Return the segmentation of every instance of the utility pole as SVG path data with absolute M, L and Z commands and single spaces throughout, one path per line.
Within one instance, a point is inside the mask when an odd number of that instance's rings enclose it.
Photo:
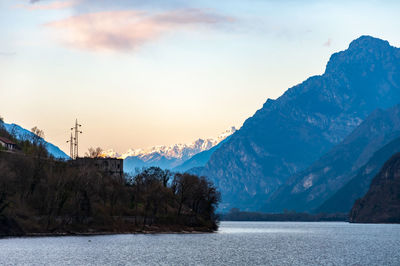
M 69 143 L 70 143 L 70 149 L 71 159 L 76 159 L 79 157 L 78 150 L 79 152 L 78 139 L 79 134 L 82 134 L 82 131 L 80 131 L 80 127 L 83 125 L 78 124 L 78 122 L 76 118 L 75 126 L 71 128 L 71 137 L 69 141 L 66 142 Z
M 72 128 L 75 132 L 75 136 L 74 141 L 75 139 L 74 145 L 75 143 L 74 158 L 77 159 L 79 157 L 78 152 L 79 151 L 78 140 L 79 133 L 82 134 L 82 131 L 79 130 L 80 126 L 81 127 L 80 123 L 79 125 L 77 120 L 76 118 L 76 122 L 74 127 Z
M 69 140 L 65 142 L 70 143 L 70 158 L 73 159 L 75 158 L 73 158 L 74 156 L 74 140 L 72 135 L 72 131 L 71 133 L 70 140 Z

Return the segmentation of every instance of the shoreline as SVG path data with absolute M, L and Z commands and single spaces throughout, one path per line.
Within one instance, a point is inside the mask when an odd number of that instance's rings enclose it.
M 58 237 L 81 236 L 95 236 L 118 235 L 148 235 L 171 234 L 210 234 L 215 233 L 219 230 L 212 230 L 203 228 L 198 230 L 191 228 L 187 228 L 183 230 L 169 230 L 153 229 L 155 230 L 148 229 L 140 230 L 115 232 L 111 231 L 105 231 L 95 232 L 97 231 L 89 232 L 65 232 L 43 233 L 34 233 L 8 234 L 0 235 L 0 239 L 11 238 L 24 238 L 47 237 Z
M 52 237 L 72 237 L 76 236 L 81 237 L 100 236 L 119 235 L 146 235 L 181 234 L 213 234 L 218 231 L 159 231 L 161 232 L 153 231 L 137 231 L 135 232 L 113 232 L 91 233 L 37 233 L 33 233 L 22 235 L 10 235 L 0 236 L 0 240 L 2 239 L 17 238 L 31 238 Z
M 161 231 L 159 232 L 155 231 L 138 231 L 134 232 L 113 232 L 91 233 L 38 233 L 34 233 L 22 235 L 18 235 L 0 236 L 0 240 L 2 239 L 17 238 L 31 238 L 52 237 L 72 237 L 76 236 L 81 237 L 100 236 L 119 235 L 146 235 L 181 234 L 212 234 L 218 232 L 216 231 Z

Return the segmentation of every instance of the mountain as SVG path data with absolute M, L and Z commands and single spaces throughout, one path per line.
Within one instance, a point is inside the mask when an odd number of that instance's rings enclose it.
M 378 109 L 369 116 L 347 137 L 341 143 L 337 145 L 306 169 L 292 177 L 274 193 L 269 198 L 265 207 L 264 211 L 275 212 L 281 212 L 286 209 L 301 212 L 308 211 L 312 211 L 319 206 L 356 175 L 361 167 L 366 164 L 371 157 L 375 152 L 394 139 L 400 137 L 400 104 L 387 110 Z
M 367 193 L 363 198 L 356 201 L 350 213 L 350 222 L 367 223 L 400 223 L 400 153 L 397 153 L 386 162 L 378 174 L 375 176 Z
M 172 169 L 175 172 L 184 172 L 194 168 L 202 167 L 206 165 L 206 164 L 209 160 L 212 154 L 224 143 L 229 140 L 230 136 L 228 136 L 228 137 L 210 149 L 201 152 L 192 156 L 192 157 L 185 161 L 183 163 Z
M 154 166 L 157 166 L 163 169 L 170 169 L 174 167 L 179 164 L 180 164 L 181 160 L 179 158 L 169 157 L 164 156 L 161 154 L 156 152 L 148 155 L 130 156 L 126 157 L 124 160 L 124 172 L 130 173 L 134 173 L 138 167 L 139 168 Z
M 194 156 L 202 152 L 208 151 L 213 148 L 215 149 L 216 146 L 236 131 L 236 127 L 232 127 L 215 138 L 204 139 L 199 139 L 190 144 L 177 144 L 169 146 L 156 146 L 145 149 L 131 149 L 122 155 L 116 156 L 117 155 L 114 151 L 110 150 L 104 153 L 103 156 L 108 157 L 119 157 L 124 159 L 124 172 L 134 172 L 136 168 L 139 168 L 153 166 L 157 166 L 164 169 L 172 169 L 185 163 L 185 161 L 189 160 Z M 194 158 L 192 161 L 187 163 L 186 166 L 180 167 L 181 169 L 189 167 L 198 159 Z M 207 156 L 203 154 L 197 158 L 204 157 L 198 163 L 202 160 L 205 160 Z M 205 163 L 201 163 L 202 167 Z
M 394 154 L 400 152 L 400 138 L 397 138 L 386 145 L 375 153 L 368 162 L 358 171 L 357 175 L 346 184 L 315 210 L 318 213 L 349 213 L 356 200 L 364 196 L 369 188 L 372 180 L 377 174 L 387 160 Z
M 341 141 L 351 132 L 376 108 L 388 108 L 400 102 L 400 49 L 390 46 L 388 42 L 368 36 L 363 36 L 351 42 L 347 50 L 333 54 L 328 62 L 324 75 L 314 76 L 286 91 L 282 96 L 275 100 L 268 99 L 261 109 L 245 121 L 244 125 L 225 143 L 213 154 L 201 173 L 213 180 L 222 193 L 221 210 L 236 207 L 246 210 L 258 210 L 262 202 L 291 176 L 304 169 Z
M 145 149 L 130 149 L 125 153 L 122 154 L 118 157 L 125 159 L 129 157 L 138 157 L 136 156 L 144 157 L 148 157 L 154 154 L 158 154 L 167 158 L 183 158 L 188 159 L 193 155 L 201 151 L 209 149 L 215 145 L 216 145 L 217 141 L 213 139 L 209 139 L 203 140 L 204 139 L 199 139 L 189 144 L 176 144 L 169 146 L 155 146 Z
M 8 132 L 13 134 L 15 135 L 17 139 L 30 139 L 33 134 L 32 132 L 16 124 L 12 124 L 4 123 L 3 125 Z M 51 143 L 45 141 L 45 145 L 47 150 L 50 154 L 56 158 L 68 160 L 66 159 L 70 159 L 70 157 L 66 154 L 58 147 L 54 145 Z

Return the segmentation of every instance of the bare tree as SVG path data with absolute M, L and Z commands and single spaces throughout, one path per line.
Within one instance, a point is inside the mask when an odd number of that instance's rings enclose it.
M 45 144 L 44 135 L 44 131 L 36 127 L 36 126 L 31 129 L 32 134 L 33 133 L 30 137 L 30 141 L 33 145 L 32 150 L 32 154 L 34 158 L 34 168 L 31 185 L 30 186 L 30 193 L 32 194 L 35 190 L 37 186 L 40 182 L 41 177 L 44 175 L 44 169 L 45 161 L 42 159 L 48 157 L 48 153 Z
M 36 146 L 40 146 L 44 145 L 44 139 L 45 135 L 43 130 L 41 130 L 37 127 L 36 126 L 32 128 L 31 131 L 33 134 L 31 135 L 31 139 L 30 139 L 33 145 L 34 144 Z
M 87 150 L 89 151 L 85 153 L 85 156 L 88 157 L 93 158 L 97 158 L 102 157 L 103 149 L 99 147 L 95 148 L 91 147 Z

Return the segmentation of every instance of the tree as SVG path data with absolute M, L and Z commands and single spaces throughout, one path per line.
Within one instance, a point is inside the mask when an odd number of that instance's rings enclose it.
M 214 210 L 218 201 L 218 194 L 211 183 L 204 178 L 186 174 L 179 174 L 173 175 L 170 171 L 155 167 L 144 169 L 139 173 L 129 179 L 125 177 L 117 177 L 105 172 L 90 164 L 82 165 L 72 162 L 60 161 L 50 157 L 39 159 L 30 153 L 28 157 L 10 153 L 0 153 L 0 216 L 4 215 L 10 221 L 14 221 L 23 231 L 44 233 L 59 232 L 109 232 L 133 232 L 137 230 L 161 230 L 173 228 L 180 230 L 195 228 L 202 230 L 211 230 L 216 229 Z M 23 142 L 35 149 L 31 142 L 27 140 Z M 17 141 L 20 146 L 22 141 Z
M 31 138 L 33 144 L 35 145 L 39 145 L 43 143 L 44 142 L 44 138 L 45 136 L 44 131 L 39 129 L 39 128 L 35 126 L 35 127 L 32 128 L 31 131 L 33 134 Z
M 32 134 L 30 140 L 34 147 L 36 147 L 34 154 L 39 158 L 41 158 L 48 155 L 47 153 L 47 149 L 45 147 L 45 142 L 44 138 L 45 136 L 44 131 L 35 126 L 31 130 Z
M 0 136 L 4 136 L 5 134 L 5 136 L 9 135 L 7 131 L 5 130 L 4 125 L 4 121 L 2 116 L 0 116 Z
M 32 194 L 35 190 L 37 186 L 40 182 L 41 178 L 45 176 L 44 165 L 45 167 L 45 161 L 42 159 L 48 157 L 48 152 L 45 145 L 44 136 L 44 131 L 36 127 L 36 126 L 31 129 L 32 134 L 30 140 L 32 147 L 30 147 L 30 151 L 34 158 L 34 168 L 31 185 L 30 186 L 30 193 Z
M 177 215 L 180 216 L 182 215 L 182 211 L 184 206 L 188 207 L 191 212 L 196 216 L 198 215 L 204 219 L 213 221 L 215 218 L 214 213 L 218 204 L 220 200 L 220 194 L 215 187 L 212 182 L 208 181 L 205 177 L 200 177 L 186 173 L 182 174 L 178 173 L 175 174 L 172 186 L 172 189 L 177 197 L 178 203 L 178 208 Z
M 174 175 L 173 186 L 173 190 L 177 196 L 178 200 L 178 209 L 177 213 L 179 217 L 180 216 L 182 211 L 182 207 L 186 204 L 191 200 L 191 195 L 195 188 L 195 184 L 196 182 L 197 176 L 196 176 L 186 173 L 182 174 L 178 173 Z
M 9 206 L 9 204 L 6 200 L 6 196 L 5 192 L 1 192 L 0 195 L 0 217 L 4 217 L 4 213 L 3 215 L 5 209 Z
M 103 152 L 102 148 L 99 147 L 95 148 L 91 147 L 87 150 L 89 151 L 85 153 L 85 156 L 88 157 L 93 158 L 97 158 L 102 157 Z

